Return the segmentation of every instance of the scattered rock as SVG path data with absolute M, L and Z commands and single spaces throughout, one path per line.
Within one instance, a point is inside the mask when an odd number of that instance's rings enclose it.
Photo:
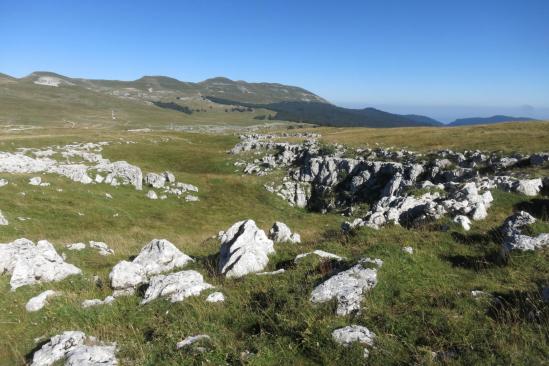
M 9 224 L 8 220 L 5 217 L 2 212 L 1 210 L 0 212 L 0 225 L 5 226 Z
M 331 300 L 335 298 L 338 304 L 336 312 L 337 315 L 347 315 L 353 312 L 360 311 L 361 302 L 365 293 L 377 285 L 377 268 L 368 268 L 368 264 L 375 262 L 379 266 L 381 260 L 372 260 L 368 258 L 362 260 L 356 265 L 345 271 L 339 273 L 333 276 L 315 288 L 311 293 L 310 301 L 314 303 L 323 303 Z
M 513 190 L 519 193 L 529 196 L 534 196 L 538 195 L 543 185 L 541 178 L 531 179 L 520 180 L 515 183 L 513 187 Z
M 291 243 L 300 243 L 301 241 L 300 235 L 296 233 L 292 233 L 289 227 L 285 224 L 281 222 L 275 222 L 269 232 L 269 238 L 276 243 L 288 242 Z
M 225 297 L 223 293 L 219 292 L 214 292 L 207 296 L 206 301 L 209 302 L 215 303 L 218 302 L 223 302 L 225 301 Z
M 343 260 L 344 258 L 335 254 L 327 252 L 320 250 L 314 250 L 313 252 L 303 253 L 296 256 L 294 260 L 296 263 L 300 260 L 312 254 L 316 255 L 322 258 L 333 259 L 339 261 Z
M 80 242 L 77 243 L 68 244 L 64 247 L 69 250 L 80 251 L 85 249 L 87 244 Z
M 200 200 L 199 197 L 192 195 L 186 195 L 185 197 L 185 201 L 188 202 L 196 202 Z
M 402 251 L 408 254 L 412 255 L 414 251 L 412 247 L 408 246 L 407 246 L 403 248 Z
M 207 340 L 208 341 L 211 339 L 209 335 L 201 334 L 200 335 L 190 336 L 181 341 L 176 344 L 176 349 L 180 349 L 184 348 L 189 347 L 198 342 Z
M 471 222 L 467 216 L 461 215 L 457 215 L 453 220 L 453 221 L 461 226 L 465 231 L 469 231 L 471 227 Z
M 5 244 L 0 244 L 0 273 L 8 272 L 12 274 L 10 282 L 12 290 L 22 286 L 33 284 L 41 282 L 59 281 L 71 275 L 81 274 L 81 270 L 73 265 L 66 263 L 62 257 L 58 255 L 52 244 L 44 240 L 38 241 L 36 245 L 31 241 L 27 239 L 19 239 L 11 243 Z
M 374 346 L 375 334 L 367 328 L 363 326 L 355 325 L 351 325 L 343 328 L 337 329 L 332 332 L 332 337 L 334 341 L 340 345 L 347 347 L 353 343 L 357 342 L 369 347 Z M 364 350 L 364 357 L 367 358 L 369 354 L 368 350 L 366 347 Z
M 285 272 L 285 269 L 281 268 L 281 269 L 269 272 L 260 272 L 255 274 L 260 276 L 264 275 L 275 275 L 280 274 Z
M 31 185 L 39 186 L 40 185 L 42 181 L 41 177 L 32 177 L 34 178 L 30 178 L 28 183 Z
M 27 302 L 25 307 L 28 312 L 33 312 L 41 310 L 47 303 L 47 300 L 52 297 L 57 296 L 61 293 L 51 290 L 47 290 L 32 298 Z
M 103 242 L 99 242 L 91 241 L 89 243 L 90 248 L 93 248 L 98 250 L 100 255 L 105 256 L 114 254 L 114 252 L 113 250 L 109 248 L 107 244 Z
M 259 229 L 253 220 L 244 220 L 236 223 L 227 230 L 223 235 L 221 239 L 221 246 L 218 267 L 219 272 L 228 277 L 241 277 L 250 273 L 259 272 L 263 270 L 267 265 L 269 260 L 268 256 L 274 253 L 273 241 L 268 238 L 264 231 Z
M 158 197 L 155 191 L 151 190 L 149 190 L 146 195 L 147 197 L 148 198 L 152 200 L 157 200 L 158 198 Z
M 105 299 L 101 300 L 102 299 L 98 299 L 84 300 L 81 304 L 82 308 L 87 308 L 102 305 L 109 304 L 115 301 L 115 297 L 113 296 L 107 296 Z
M 171 302 L 177 302 L 182 301 L 187 297 L 199 295 L 203 291 L 213 287 L 213 286 L 205 282 L 201 274 L 193 270 L 188 270 L 169 274 L 167 275 L 157 275 L 152 277 L 141 304 L 145 304 L 160 297 L 168 297 Z

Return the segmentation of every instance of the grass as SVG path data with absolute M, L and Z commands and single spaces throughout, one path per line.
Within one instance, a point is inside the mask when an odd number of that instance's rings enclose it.
M 67 261 L 80 267 L 85 274 L 56 283 L 27 286 L 11 293 L 7 274 L 0 277 L 0 365 L 21 365 L 36 346 L 34 338 L 46 338 L 66 330 L 81 330 L 100 339 L 118 342 L 120 364 L 154 365 L 233 364 L 271 365 L 364 364 L 361 347 L 342 348 L 330 339 L 333 329 L 351 324 L 363 324 L 378 335 L 367 363 L 374 365 L 403 364 L 436 364 L 477 365 L 512 364 L 543 365 L 549 357 L 549 308 L 540 298 L 540 289 L 549 284 L 549 252 L 513 253 L 508 264 L 497 260 L 499 244 L 493 230 L 514 210 L 529 207 L 540 220 L 533 228 L 534 232 L 549 232 L 546 214 L 547 198 L 532 198 L 493 190 L 495 200 L 485 221 L 473 223 L 471 232 L 464 232 L 447 218 L 414 230 L 390 226 L 378 231 L 365 228 L 347 237 L 338 231 L 343 218 L 334 214 L 320 215 L 293 208 L 262 187 L 273 177 L 242 176 L 234 171 L 234 159 L 225 152 L 238 141 L 237 136 L 158 132 L 129 134 L 118 131 L 63 129 L 47 129 L 0 134 L 0 151 L 78 141 L 119 141 L 106 147 L 103 155 L 112 160 L 123 159 L 140 166 L 144 172 L 171 170 L 179 180 L 199 186 L 200 202 L 186 203 L 172 197 L 165 201 L 150 201 L 133 188 L 77 184 L 57 176 L 43 175 L 51 187 L 28 186 L 29 175 L 0 175 L 11 183 L 0 189 L 0 208 L 11 224 L 0 229 L 0 242 L 9 242 L 21 237 L 50 240 L 60 252 L 66 243 L 91 240 L 106 241 L 115 251 L 115 256 L 101 257 L 95 251 L 67 252 Z M 138 297 L 121 298 L 111 305 L 82 310 L 81 300 L 109 296 L 108 273 L 119 260 L 127 259 L 153 238 L 166 238 L 197 261 L 188 268 L 195 269 L 226 295 L 225 303 L 205 303 L 207 293 L 173 304 L 161 299 L 140 307 Z M 222 278 L 215 273 L 215 258 L 220 246 L 212 236 L 245 218 L 253 218 L 266 231 L 275 220 L 283 221 L 302 235 L 303 245 L 278 244 L 267 270 L 286 268 L 286 273 L 272 277 L 251 275 L 238 280 Z M 379 284 L 364 298 L 362 315 L 335 317 L 335 302 L 314 306 L 308 300 L 311 290 L 334 270 L 343 270 L 365 256 L 382 258 L 385 263 L 379 271 Z M 486 149 L 542 150 L 541 143 L 524 143 L 535 131 L 548 142 L 544 124 L 520 124 L 526 129 L 518 130 L 512 125 L 501 125 L 502 133 L 492 126 L 488 129 L 495 140 L 487 142 Z M 355 134 L 339 129 L 321 129 L 326 141 L 351 144 L 374 143 L 397 145 L 406 135 L 400 130 L 353 130 Z M 425 129 L 405 130 L 418 135 L 407 144 L 422 151 L 446 142 L 450 148 L 475 146 L 474 139 L 463 139 L 463 134 L 472 128 L 437 129 L 442 142 L 430 143 Z M 175 349 L 175 343 L 188 336 L 207 332 L 212 338 L 209 352 L 199 353 Z M 39 312 L 27 313 L 23 307 L 29 298 L 49 288 L 64 292 Z M 294 255 L 319 248 L 349 258 L 344 264 L 324 263 L 311 256 L 294 266 Z M 502 305 L 471 297 L 470 290 L 481 290 L 499 295 Z M 510 131 L 516 131 L 511 140 L 497 142 Z M 414 255 L 402 253 L 403 246 L 413 246 Z M 94 275 L 101 277 L 104 286 L 96 286 Z M 30 217 L 29 221 L 18 221 L 17 216 Z M 125 144 L 128 139 L 138 144 Z

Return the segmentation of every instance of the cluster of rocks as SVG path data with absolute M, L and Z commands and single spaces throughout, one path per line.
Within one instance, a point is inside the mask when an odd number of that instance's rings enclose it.
M 62 360 L 66 366 L 99 365 L 106 366 L 113 366 L 118 365 L 116 354 L 116 344 L 99 342 L 95 337 L 89 336 L 80 331 L 66 331 L 58 335 L 54 336 L 37 351 L 33 355 L 31 366 L 50 366 L 56 364 Z
M 73 265 L 65 262 L 63 258 L 56 251 L 52 244 L 45 240 L 38 241 L 36 244 L 29 240 L 23 238 L 7 244 L 0 244 L 0 273 L 11 273 L 10 284 L 12 291 L 22 286 L 43 282 L 60 281 L 71 275 L 78 275 L 82 273 L 80 269 Z
M 340 146 L 335 146 L 327 152 L 314 141 L 297 144 L 268 141 L 268 137 L 257 135 L 246 135 L 230 152 L 234 154 L 248 151 L 267 152 L 263 157 L 250 163 L 238 162 L 248 174 L 265 174 L 276 167 L 288 167 L 288 172 L 280 184 L 270 183 L 265 185 L 266 189 L 286 200 L 290 205 L 321 212 L 336 211 L 351 217 L 366 203 L 369 208 L 368 212 L 344 224 L 344 230 L 362 226 L 377 228 L 389 223 L 411 226 L 448 215 L 466 230 L 470 229 L 471 221 L 483 220 L 492 201 L 490 190 L 495 188 L 532 196 L 538 195 L 544 187 L 549 187 L 549 178 L 521 179 L 509 175 L 516 168 L 546 164 L 549 159 L 549 153 L 504 156 L 495 153 L 489 154 L 478 151 L 457 152 L 446 150 L 424 155 L 410 151 L 378 148 L 372 149 L 357 149 L 353 152 L 348 152 Z M 353 153 L 355 157 L 344 157 Z
M 103 242 L 89 241 L 88 246 L 89 244 L 89 248 L 96 249 L 99 253 L 100 255 L 105 256 L 114 254 L 114 251 L 110 248 L 109 248 L 107 244 Z M 86 244 L 82 242 L 77 242 L 79 243 L 66 244 L 65 248 L 72 251 L 79 251 L 83 250 L 87 248 Z
M 168 171 L 161 173 L 149 173 L 145 175 L 144 180 L 145 185 L 155 189 L 160 189 L 164 192 L 159 196 L 156 191 L 150 189 L 147 193 L 147 197 L 152 200 L 161 199 L 166 199 L 168 194 L 174 195 L 178 197 L 182 197 L 184 193 L 191 192 L 198 192 L 198 188 L 193 185 L 181 182 L 177 182 L 174 174 Z M 188 202 L 200 200 L 196 195 L 185 195 L 185 200 Z
M 501 227 L 500 231 L 502 238 L 501 256 L 507 257 L 511 251 L 517 250 L 522 251 L 532 251 L 549 245 L 549 233 L 542 233 L 535 237 L 529 236 L 524 234 L 523 231 L 526 227 L 536 222 L 535 218 L 527 212 L 521 211 L 513 214 L 507 218 Z
M 106 142 L 92 143 L 71 144 L 63 146 L 56 146 L 40 149 L 22 148 L 13 153 L 5 152 L 0 152 L 0 172 L 16 174 L 50 173 L 64 176 L 76 182 L 85 184 L 98 183 L 104 183 L 116 186 L 122 184 L 130 184 L 140 191 L 142 187 L 142 173 L 140 168 L 123 161 L 112 162 L 104 158 L 101 154 L 103 146 L 108 145 L 107 141 Z M 43 185 L 40 177 L 33 177 L 29 183 L 35 185 Z M 55 156 L 59 156 L 65 161 L 53 159 Z M 94 178 L 90 177 L 95 173 Z

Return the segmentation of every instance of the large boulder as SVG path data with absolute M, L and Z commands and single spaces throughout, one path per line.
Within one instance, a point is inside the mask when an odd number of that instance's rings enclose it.
M 377 285 L 377 268 L 374 266 L 379 266 L 383 263 L 380 259 L 372 260 L 367 258 L 345 271 L 338 273 L 316 287 L 311 294 L 310 301 L 314 303 L 323 303 L 336 298 L 337 304 L 336 315 L 346 315 L 360 311 L 362 301 L 365 293 Z
M 81 274 L 81 270 L 73 265 L 65 262 L 63 258 L 58 255 L 52 244 L 44 240 L 38 241 L 36 245 L 31 241 L 23 238 L 7 244 L 0 244 L 0 273 L 8 272 L 12 274 L 10 282 L 12 290 L 22 286 L 43 282 L 60 281 L 71 275 Z
M 155 173 L 147 173 L 144 178 L 144 182 L 145 184 L 154 188 L 163 188 L 166 182 L 166 177 L 163 175 Z
M 218 264 L 218 269 L 220 273 L 228 277 L 241 277 L 250 273 L 259 272 L 263 270 L 267 265 L 269 260 L 268 256 L 275 252 L 272 240 L 269 239 L 263 230 L 259 229 L 253 220 L 244 220 L 236 223 L 223 233 L 221 240 L 221 246 Z

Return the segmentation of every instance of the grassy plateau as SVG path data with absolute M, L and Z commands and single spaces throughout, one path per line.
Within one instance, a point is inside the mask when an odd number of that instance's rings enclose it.
M 292 207 L 262 187 L 273 177 L 243 176 L 233 164 L 236 158 L 226 153 L 239 140 L 235 134 L 205 134 L 164 131 L 130 133 L 118 128 L 79 128 L 78 123 L 75 128 L 45 128 L 21 131 L 0 130 L 0 151 L 13 151 L 19 147 L 43 147 L 61 143 L 109 141 L 102 155 L 111 160 L 125 160 L 140 167 L 144 173 L 171 170 L 179 181 L 198 186 L 200 202 L 186 202 L 171 196 L 166 200 L 151 201 L 131 186 L 83 185 L 55 175 L 41 175 L 50 187 L 28 186 L 29 175 L 0 174 L 11 183 L 0 188 L 0 208 L 11 224 L 0 227 L 0 242 L 5 243 L 24 237 L 34 241 L 47 239 L 75 265 L 83 270 L 83 276 L 72 276 L 60 282 L 26 286 L 10 292 L 9 275 L 0 275 L 0 365 L 25 365 L 37 345 L 35 339 L 45 339 L 66 330 L 78 330 L 118 345 L 117 357 L 122 365 L 200 365 L 204 364 L 291 365 L 437 365 L 544 365 L 549 358 L 549 305 L 541 300 L 541 289 L 549 285 L 549 250 L 513 253 L 507 264 L 497 260 L 500 244 L 495 230 L 512 211 L 525 208 L 539 219 L 532 232 L 549 232 L 549 197 L 533 197 L 493 190 L 494 200 L 486 220 L 475 222 L 468 233 L 446 218 L 415 230 L 391 225 L 377 231 L 365 228 L 347 236 L 339 231 L 343 217 L 333 214 L 323 215 Z M 118 261 L 130 258 L 153 238 L 166 238 L 197 261 L 185 269 L 196 269 L 227 298 L 222 304 L 203 301 L 210 291 L 174 304 L 162 298 L 141 306 L 137 296 L 122 297 L 112 304 L 85 309 L 80 306 L 82 300 L 110 296 L 108 273 Z M 402 128 L 398 129 L 320 128 L 306 129 L 321 133 L 324 142 L 354 146 L 392 146 L 424 151 L 446 148 L 457 150 L 472 149 L 531 152 L 549 149 L 549 123 L 542 122 L 454 128 Z M 285 273 L 274 276 L 249 275 L 239 279 L 227 279 L 216 274 L 215 259 L 219 251 L 218 232 L 247 217 L 255 220 L 260 228 L 268 230 L 275 221 L 283 221 L 302 236 L 303 244 L 278 244 L 266 270 L 286 269 Z M 365 296 L 362 314 L 340 318 L 334 314 L 335 302 L 315 306 L 308 300 L 312 289 L 334 270 L 347 268 L 363 257 L 380 258 L 385 263 L 378 273 L 379 284 Z M 378 336 L 367 360 L 360 346 L 340 347 L 331 339 L 332 330 L 352 323 L 366 326 Z M 204 333 L 211 336 L 210 348 L 204 354 L 176 349 L 175 344 L 187 336 Z M 66 251 L 64 244 L 91 240 L 106 242 L 116 254 L 102 257 L 95 250 Z M 29 314 L 24 308 L 28 299 L 48 289 L 60 290 L 63 295 L 51 299 L 43 310 Z M 346 257 L 343 263 L 335 264 L 312 257 L 293 265 L 293 258 L 298 254 L 319 248 Z M 481 290 L 498 296 L 500 303 L 471 296 L 471 290 Z M 146 112 L 130 108 L 137 122 L 150 126 Z M 163 125 L 173 119 L 176 112 L 165 110 Z M 549 176 L 547 167 L 533 172 L 538 176 Z M 413 256 L 402 252 L 404 246 L 414 247 Z M 21 121 L 31 121 L 34 117 L 21 112 Z M 82 114 L 84 121 L 92 120 L 98 116 Z M 103 285 L 97 285 L 93 276 L 99 276 Z M 38 96 L 31 102 L 41 103 Z M 31 218 L 21 222 L 17 217 Z

